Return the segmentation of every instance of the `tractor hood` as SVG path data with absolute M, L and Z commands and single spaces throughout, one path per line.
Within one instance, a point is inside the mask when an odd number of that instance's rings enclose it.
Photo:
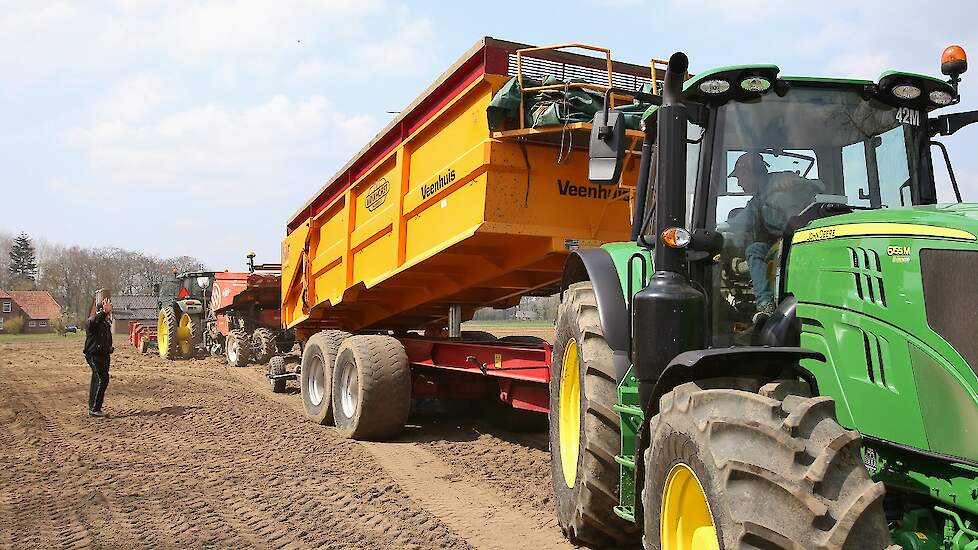
M 784 290 L 797 298 L 797 316 L 811 321 L 802 330 L 801 345 L 831 357 L 836 376 L 825 372 L 819 379 L 823 391 L 837 399 L 840 422 L 857 427 L 865 435 L 949 457 L 959 457 L 978 464 L 978 276 L 978 204 L 954 204 L 866 210 L 816 220 L 796 231 L 791 239 Z M 814 372 L 825 366 L 813 364 Z
M 915 237 L 978 243 L 978 204 L 942 204 L 889 209 L 856 211 L 852 213 L 815 220 L 795 233 L 793 243 L 849 237 Z

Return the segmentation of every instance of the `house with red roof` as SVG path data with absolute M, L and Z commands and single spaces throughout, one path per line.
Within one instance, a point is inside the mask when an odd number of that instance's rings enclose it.
M 4 325 L 8 319 L 19 316 L 25 319 L 24 333 L 53 332 L 51 320 L 61 316 L 61 307 L 48 291 L 5 291 L 0 288 L 0 332 L 4 332 Z

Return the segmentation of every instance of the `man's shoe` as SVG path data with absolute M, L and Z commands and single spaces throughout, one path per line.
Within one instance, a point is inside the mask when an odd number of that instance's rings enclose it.
M 89 416 L 99 418 L 104 417 L 104 413 L 100 410 L 89 410 Z
M 764 325 L 768 319 L 775 311 L 775 307 L 773 303 L 767 303 L 769 304 L 764 304 L 759 307 L 752 320 L 756 328 Z

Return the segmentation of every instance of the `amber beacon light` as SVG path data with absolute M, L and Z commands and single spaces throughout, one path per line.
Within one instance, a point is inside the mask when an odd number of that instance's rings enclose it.
M 959 45 L 951 45 L 944 49 L 941 59 L 941 69 L 943 74 L 950 76 L 960 75 L 967 70 L 967 56 L 963 48 Z

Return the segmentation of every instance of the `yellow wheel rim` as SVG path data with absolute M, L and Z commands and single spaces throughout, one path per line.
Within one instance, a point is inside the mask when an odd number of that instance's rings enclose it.
M 158 345 L 158 349 L 160 356 L 165 358 L 168 349 L 169 341 L 169 328 L 166 322 L 166 317 L 161 310 L 158 320 L 158 330 L 157 335 Z
M 181 354 L 185 356 L 189 355 L 191 351 L 191 337 L 192 333 L 191 328 L 191 319 L 189 315 L 185 313 L 182 313 L 176 332 L 177 342 L 180 348 Z
M 567 344 L 563 356 L 561 370 L 559 392 L 559 450 L 562 469 L 565 482 L 568 488 L 572 488 L 576 482 L 580 437 L 580 410 L 581 400 L 578 344 L 575 339 L 570 339 Z
M 720 546 L 716 530 L 705 494 L 699 481 L 694 472 L 686 464 L 676 464 L 667 477 L 662 499 L 660 529 L 662 550 L 719 550 Z

